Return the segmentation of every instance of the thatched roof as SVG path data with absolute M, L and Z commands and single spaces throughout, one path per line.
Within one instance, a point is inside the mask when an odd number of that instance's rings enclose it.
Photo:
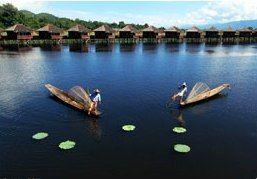
M 232 30 L 234 29 L 230 26 L 228 26 L 228 28 L 222 31 L 225 32 L 235 32 L 235 30 Z
M 238 30 L 240 32 L 252 32 L 252 30 L 248 28 L 243 28 Z
M 86 33 L 90 32 L 90 30 L 84 26 L 82 25 L 76 24 L 78 25 L 73 26 L 72 28 L 68 29 L 68 33 L 70 31 L 77 32 Z
M 94 32 L 101 32 L 112 33 L 113 31 L 113 30 L 109 25 L 105 24 L 106 25 L 103 25 L 94 30 Z
M 6 29 L 6 31 L 21 32 L 25 33 L 23 32 L 27 33 L 25 32 L 31 32 L 31 29 L 30 28 L 25 26 L 22 24 L 17 24 L 15 25 L 10 27 Z
M 186 30 L 186 32 L 201 32 L 201 31 L 198 27 L 194 26 L 192 27 L 191 28 Z
M 180 32 L 180 29 L 178 27 L 174 26 L 173 26 L 169 28 L 164 30 L 166 32 Z
M 206 33 L 206 31 L 211 32 L 218 32 L 219 31 L 216 27 L 212 26 L 209 28 L 204 30 Z
M 47 25 L 37 30 L 40 31 L 44 31 L 52 33 L 61 33 L 62 31 L 63 30 L 57 27 L 52 24 L 47 24 Z
M 159 30 L 155 27 L 154 26 L 150 26 L 142 30 L 144 32 L 153 32 L 158 33 Z
M 132 25 L 131 24 L 127 25 L 123 28 L 118 31 L 124 32 L 127 32 L 136 33 L 139 31 Z

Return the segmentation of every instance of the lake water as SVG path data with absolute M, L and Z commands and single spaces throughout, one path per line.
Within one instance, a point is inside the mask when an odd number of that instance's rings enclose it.
M 178 45 L 155 44 L 120 45 L 116 44 L 107 46 L 91 45 L 81 48 L 75 53 L 76 47 L 58 46 L 45 48 L 35 47 L 28 50 L 24 49 L 7 50 L 0 53 L 0 177 L 58 177 L 62 178 L 110 177 L 157 177 L 166 176 L 172 178 L 241 178 L 257 178 L 257 99 L 256 91 L 257 83 L 257 45 L 249 45 L 215 46 L 182 44 Z M 101 108 L 104 113 L 99 119 L 90 118 L 82 112 L 73 109 L 50 96 L 44 85 L 48 82 L 59 88 L 66 90 L 76 85 L 92 88 L 101 88 L 103 101 Z M 197 81 L 205 82 L 211 87 L 215 87 L 223 83 L 231 83 L 231 90 L 226 90 L 220 96 L 208 101 L 181 109 L 174 105 L 170 108 L 166 108 L 165 104 L 169 97 L 171 92 L 177 89 L 178 85 L 184 81 L 188 83 L 190 89 Z M 58 147 L 59 143 L 68 139 L 75 141 L 76 145 L 74 149 L 67 151 L 61 151 Z M 176 153 L 173 149 L 173 145 L 179 143 L 188 144 L 192 150 L 187 154 Z M 31 136 L 40 131 L 49 132 L 49 137 L 41 141 L 32 140 Z M 174 134 L 171 128 L 181 125 L 188 129 L 186 134 Z M 120 128 L 125 124 L 132 124 L 136 125 L 136 130 L 130 133 L 126 133 Z

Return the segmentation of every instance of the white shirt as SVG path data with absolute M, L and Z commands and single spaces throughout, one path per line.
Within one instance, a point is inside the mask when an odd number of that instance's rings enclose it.
M 96 94 L 90 94 L 90 97 L 93 102 L 100 102 L 101 100 L 101 96 L 98 92 L 98 94 L 94 95 Z
M 183 97 L 187 91 L 187 87 L 183 88 L 178 94 L 178 96 Z

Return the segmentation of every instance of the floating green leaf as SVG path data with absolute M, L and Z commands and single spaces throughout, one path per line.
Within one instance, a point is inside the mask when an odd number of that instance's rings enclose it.
M 185 133 L 186 131 L 187 130 L 183 127 L 174 127 L 173 130 L 173 132 L 180 133 Z
M 135 130 L 136 127 L 133 125 L 125 125 L 121 128 L 125 131 L 131 131 Z
M 40 140 L 46 138 L 48 135 L 49 134 L 44 132 L 40 132 L 38 133 L 33 135 L 32 137 L 33 139 Z
M 70 141 L 68 140 L 64 142 L 62 142 L 59 144 L 59 148 L 66 150 L 69 149 L 73 148 L 76 144 L 74 141 Z
M 175 145 L 174 146 L 174 150 L 181 153 L 188 153 L 190 151 L 190 147 L 186 145 L 182 144 L 177 144 Z

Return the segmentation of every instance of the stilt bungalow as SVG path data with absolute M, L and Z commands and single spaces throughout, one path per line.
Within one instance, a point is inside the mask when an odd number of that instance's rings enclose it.
M 110 26 L 105 24 L 106 25 L 103 25 L 94 30 L 94 35 L 95 33 L 94 37 L 97 41 L 102 42 L 108 42 L 109 36 L 111 36 L 113 32 L 113 30 Z
M 27 27 L 22 24 L 17 24 L 15 25 L 10 27 L 5 30 L 7 34 L 6 39 L 9 40 L 18 40 L 25 41 L 30 40 L 32 39 L 31 30 L 31 29 Z
M 186 30 L 186 41 L 189 43 L 200 43 L 201 41 L 201 33 L 202 33 L 200 29 L 195 26 L 194 26 L 191 28 Z
M 59 40 L 61 39 L 61 35 L 60 35 L 62 31 L 63 30 L 51 24 L 47 24 L 47 25 L 39 29 L 38 28 L 39 35 L 39 39 L 45 40 L 49 39 L 47 40 Z
M 180 38 L 180 31 L 181 33 L 180 29 L 174 26 L 170 27 L 169 29 L 165 29 L 164 32 L 165 33 L 164 38 L 166 42 L 173 42 L 171 43 L 175 42 L 175 43 L 179 42 Z
M 252 30 L 251 30 L 248 28 L 242 28 L 244 29 L 239 29 L 238 32 L 238 37 L 239 37 L 238 39 L 239 43 L 250 43 L 251 41 Z
M 222 42 L 225 43 L 229 44 L 232 43 L 236 43 L 236 31 L 234 30 L 229 26 L 226 30 L 223 30 L 222 35 Z
M 213 26 L 208 29 L 204 30 L 205 35 L 204 33 L 205 42 L 210 44 L 215 43 L 221 42 L 220 41 L 220 31 L 216 28 Z
M 251 39 L 253 42 L 257 42 L 257 29 L 253 29 L 255 30 L 252 30 Z
M 154 26 L 150 26 L 142 30 L 142 34 L 143 42 L 157 42 L 157 39 L 156 38 L 158 35 L 159 30 L 155 27 Z
M 135 38 L 135 36 L 138 31 L 134 26 L 129 24 L 130 25 L 127 25 L 123 28 L 119 30 L 119 40 L 122 42 L 134 42 Z
M 68 38 L 71 39 L 76 39 L 87 40 L 89 39 L 89 35 L 87 34 L 91 31 L 89 29 L 82 25 L 77 25 L 69 29 L 68 30 Z

